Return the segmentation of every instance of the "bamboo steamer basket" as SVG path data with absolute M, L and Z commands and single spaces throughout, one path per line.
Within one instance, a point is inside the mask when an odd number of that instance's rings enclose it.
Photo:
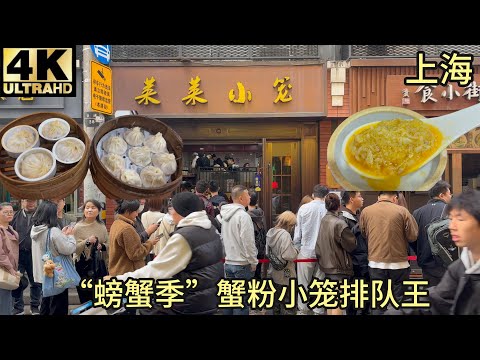
M 145 116 L 135 115 L 126 115 L 109 120 L 99 127 L 92 141 L 92 145 L 90 149 L 90 169 L 93 181 L 101 192 L 111 199 L 127 199 L 127 200 L 155 198 L 169 198 L 178 187 L 182 179 L 182 160 L 183 142 L 179 135 L 170 127 L 159 120 Z M 167 144 L 167 148 L 169 152 L 174 154 L 177 162 L 177 169 L 175 173 L 171 175 L 171 181 L 160 187 L 156 188 L 145 188 L 135 187 L 127 184 L 114 177 L 105 167 L 101 162 L 97 152 L 97 146 L 102 137 L 113 130 L 121 128 L 131 128 L 139 126 L 154 135 L 158 132 L 161 132 Z
M 45 120 L 51 118 L 61 118 L 68 122 L 70 126 L 70 133 L 66 136 L 75 137 L 81 140 L 85 143 L 85 151 L 81 159 L 77 163 L 71 164 L 64 164 L 57 161 L 57 166 L 56 175 L 52 178 L 45 180 L 33 182 L 24 181 L 19 179 L 14 170 L 15 158 L 10 157 L 0 143 L 0 180 L 13 197 L 20 199 L 45 199 L 62 198 L 71 194 L 82 185 L 88 170 L 90 141 L 83 129 L 76 121 L 67 115 L 62 113 L 48 112 L 40 112 L 27 115 L 13 120 L 0 130 L 0 140 L 8 130 L 18 125 L 30 125 L 38 130 L 38 126 Z M 40 135 L 40 147 L 52 150 L 54 142 L 45 140 Z

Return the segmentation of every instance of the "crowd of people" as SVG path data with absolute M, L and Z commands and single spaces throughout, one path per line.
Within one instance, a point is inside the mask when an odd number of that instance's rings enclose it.
M 201 151 L 192 153 L 193 159 L 191 165 L 191 170 L 194 171 L 199 168 L 217 168 L 227 170 L 234 170 L 239 168 L 239 165 L 235 163 L 235 159 L 227 154 L 223 160 L 219 157 L 217 157 L 215 153 L 210 154 L 206 154 Z M 245 163 L 242 168 L 246 169 L 249 167 L 249 163 Z
M 311 194 L 304 197 L 296 214 L 287 209 L 278 216 L 272 228 L 267 229 L 263 211 L 258 205 L 258 193 L 242 185 L 233 186 L 229 200 L 214 181 L 209 183 L 199 180 L 192 189 L 186 186 L 166 203 L 158 199 L 119 200 L 116 217 L 109 230 L 99 216 L 103 206 L 93 198 L 84 202 L 82 219 L 76 221 L 64 212 L 64 199 L 36 200 L 25 199 L 23 208 L 14 213 L 11 203 L 0 203 L 0 266 L 14 276 L 20 276 L 20 286 L 13 290 L 0 289 L 0 315 L 25 314 L 24 291 L 29 286 L 31 314 L 54 315 L 68 315 L 68 290 L 52 296 L 42 296 L 45 248 L 50 240 L 53 253 L 69 256 L 82 279 L 176 279 L 184 283 L 187 279 L 197 279 L 198 286 L 184 289 L 183 301 L 166 308 L 154 302 L 149 309 L 126 309 L 128 315 L 199 314 L 247 315 L 252 313 L 246 292 L 241 299 L 242 307 L 220 309 L 217 284 L 222 280 L 270 279 L 279 294 L 293 279 L 306 290 L 314 280 L 349 281 L 361 279 L 368 284 L 375 280 L 382 284 L 381 292 L 391 292 L 392 301 L 400 304 L 407 299 L 404 281 L 410 278 L 409 254 L 415 254 L 428 288 L 429 314 L 480 314 L 480 191 L 469 191 L 452 198 L 450 186 L 446 181 L 438 181 L 429 192 L 430 200 L 412 213 L 401 203 L 401 193 L 394 191 L 379 191 L 377 202 L 364 208 L 362 194 L 358 191 L 343 191 L 340 196 L 321 184 L 315 186 Z M 355 315 L 405 313 L 396 308 L 372 306 L 370 302 L 358 308 L 349 303 L 346 307 L 311 307 L 299 292 L 295 307 L 287 307 L 293 293 L 287 292 L 280 302 L 276 297 L 272 310 L 274 315 Z M 428 239 L 427 226 L 440 217 L 450 217 L 449 229 L 453 241 L 460 250 L 460 257 L 448 266 L 433 253 Z M 93 299 L 93 291 L 77 286 L 78 295 L 82 303 Z M 284 265 L 276 269 L 265 260 L 274 255 Z

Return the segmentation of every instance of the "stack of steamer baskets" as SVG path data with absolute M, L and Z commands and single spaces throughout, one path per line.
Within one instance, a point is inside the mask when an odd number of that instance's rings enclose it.
M 90 169 L 93 181 L 102 193 L 112 199 L 120 199 L 165 198 L 170 197 L 179 185 L 182 179 L 182 160 L 183 142 L 177 133 L 164 123 L 156 119 L 144 116 L 134 115 L 128 115 L 115 118 L 104 123 L 97 131 L 93 139 L 90 149 Z
M 82 185 L 88 170 L 89 162 L 89 153 L 90 141 L 80 125 L 73 119 L 66 115 L 61 113 L 46 112 L 44 113 L 35 113 L 15 119 L 0 130 L 0 139 L 5 140 L 4 135 L 11 129 L 20 125 L 27 125 L 33 127 L 38 131 L 40 124 L 46 120 L 54 118 L 59 118 L 65 120 L 69 125 L 70 129 L 66 137 L 72 137 L 81 140 L 85 146 L 82 156 L 79 161 L 72 163 L 64 163 L 56 160 L 56 171 L 54 176 L 44 180 L 34 181 L 27 181 L 20 179 L 15 171 L 15 165 L 16 159 L 4 149 L 3 140 L 0 146 L 0 180 L 8 191 L 15 197 L 23 199 L 46 199 L 66 197 Z M 47 149 L 51 151 L 56 142 L 47 140 L 39 135 L 39 143 L 38 147 Z

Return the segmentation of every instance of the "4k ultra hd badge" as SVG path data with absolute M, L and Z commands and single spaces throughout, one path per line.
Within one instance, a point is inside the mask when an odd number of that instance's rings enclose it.
M 0 96 L 9 97 L 21 96 L 22 97 L 30 96 L 41 97 L 76 97 L 75 56 L 75 47 L 69 47 L 67 48 L 2 48 L 1 65 L 0 90 Z

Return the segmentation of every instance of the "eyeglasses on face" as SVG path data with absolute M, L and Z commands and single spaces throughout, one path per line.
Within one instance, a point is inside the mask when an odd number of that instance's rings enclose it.
M 8 215 L 6 216 L 10 215 L 14 215 L 14 211 L 3 211 L 1 213 L 4 215 Z

